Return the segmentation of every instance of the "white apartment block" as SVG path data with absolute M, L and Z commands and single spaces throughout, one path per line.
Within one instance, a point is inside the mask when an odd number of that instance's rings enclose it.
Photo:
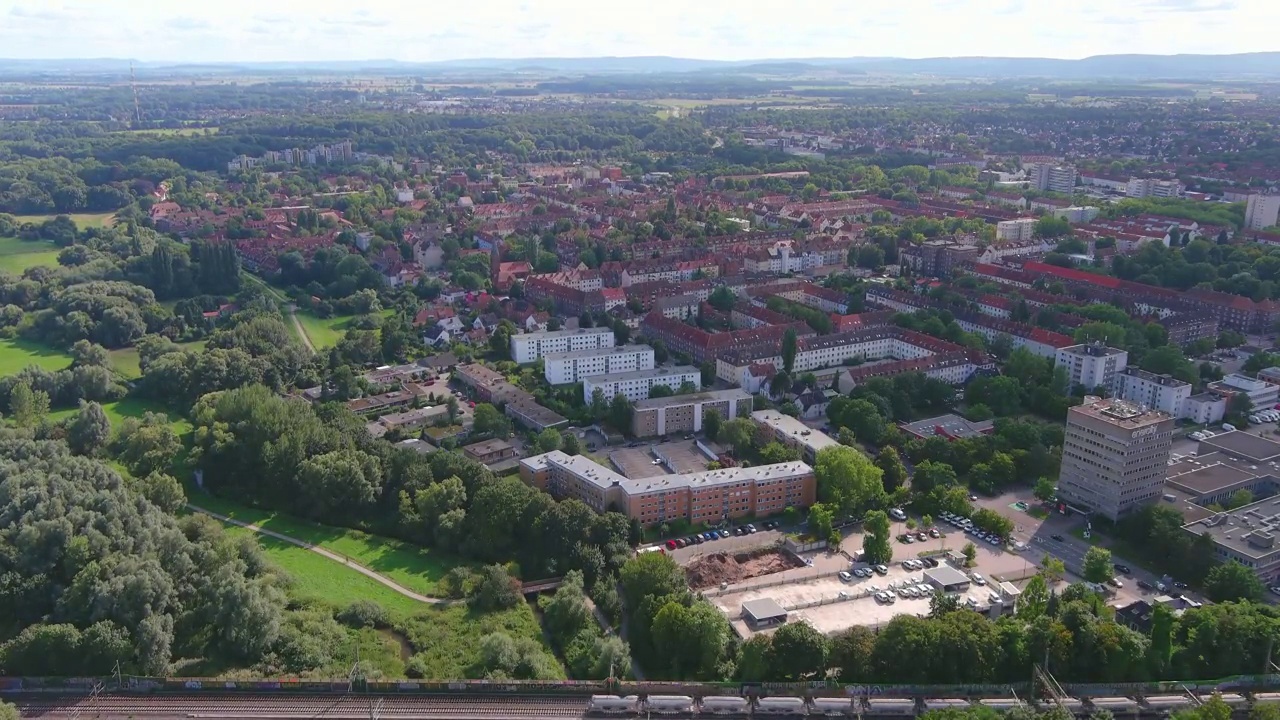
M 701 373 L 698 368 L 689 365 L 636 371 L 583 378 L 584 402 L 590 403 L 594 390 L 598 388 L 603 392 L 606 402 L 612 401 L 615 396 L 624 395 L 631 402 L 648 399 L 651 389 L 658 385 L 667 385 L 673 392 L 678 393 L 681 386 L 686 382 L 691 382 L 696 390 L 701 388 Z
M 1075 167 L 1070 165 L 1053 165 L 1046 163 L 1034 164 L 1028 171 L 1028 177 L 1037 190 L 1069 194 L 1073 193 L 1076 184 L 1077 172 Z
M 996 226 L 996 240 L 1003 242 L 1030 242 L 1034 237 L 1034 231 L 1037 222 L 1037 218 L 1020 218 L 998 222 Z
M 1065 367 L 1070 386 L 1074 387 L 1078 385 L 1090 389 L 1097 387 L 1111 389 L 1115 387 L 1116 376 L 1127 367 L 1127 351 L 1109 347 L 1098 343 L 1090 343 L 1061 348 L 1057 351 L 1055 367 Z
M 1246 203 L 1245 225 L 1247 229 L 1260 230 L 1280 224 L 1280 195 L 1250 195 Z
M 1166 198 L 1177 198 L 1182 196 L 1185 186 L 1176 180 L 1161 180 L 1153 178 L 1131 178 L 1126 185 L 1125 192 L 1128 197 L 1137 198 L 1155 197 Z
M 518 363 L 531 363 L 549 354 L 603 348 L 611 348 L 617 344 L 612 328 L 602 327 L 573 330 L 550 331 L 520 334 L 511 336 L 510 341 L 511 358 Z
M 1158 410 L 1176 418 L 1182 417 L 1187 399 L 1191 397 L 1193 387 L 1189 384 L 1166 375 L 1159 375 L 1134 367 L 1130 367 L 1116 374 L 1114 393 L 1116 397 L 1149 409 Z
M 1094 206 L 1072 206 L 1065 208 L 1057 209 L 1052 212 L 1054 216 L 1074 224 L 1081 224 L 1090 222 L 1096 218 L 1100 213 L 1100 209 Z
M 655 368 L 654 349 L 647 345 L 626 345 L 621 347 L 600 348 L 548 354 L 544 355 L 544 377 L 552 385 L 575 383 L 587 377 L 645 370 L 651 370 Z

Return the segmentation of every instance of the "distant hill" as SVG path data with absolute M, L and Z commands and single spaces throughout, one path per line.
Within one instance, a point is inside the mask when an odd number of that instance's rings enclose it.
M 156 62 L 135 62 L 139 74 L 252 73 L 280 72 L 341 73 L 377 71 L 400 74 L 455 75 L 483 76 L 496 74 L 629 75 L 690 73 L 798 75 L 816 71 L 993 78 L 1037 78 L 1075 80 L 1098 79 L 1280 79 L 1280 52 L 1221 55 L 1150 55 L 1128 54 L 1102 55 L 1075 60 L 998 57 L 946 57 L 915 59 L 877 57 L 768 59 L 725 61 L 656 56 L 572 58 L 467 59 L 420 63 L 381 59 L 334 62 L 249 62 L 188 64 Z M 126 59 L 0 60 L 0 73 L 117 72 L 128 67 Z

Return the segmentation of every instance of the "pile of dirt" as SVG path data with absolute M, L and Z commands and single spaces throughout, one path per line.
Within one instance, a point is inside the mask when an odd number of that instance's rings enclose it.
M 803 562 L 791 554 L 774 549 L 764 549 L 755 551 L 738 553 L 731 555 L 724 553 L 713 553 L 697 560 L 685 568 L 687 577 L 692 588 L 698 590 L 727 584 L 732 585 L 746 580 L 803 566 Z

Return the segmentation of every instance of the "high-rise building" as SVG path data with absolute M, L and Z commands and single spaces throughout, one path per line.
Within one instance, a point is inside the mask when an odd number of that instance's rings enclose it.
M 1126 513 L 1155 501 L 1160 497 L 1165 481 L 1172 442 L 1173 417 L 1163 412 L 1147 410 L 1126 401 L 1111 399 L 1071 408 L 1068 414 L 1058 486 L 1058 498 L 1074 509 L 1115 520 Z
M 1109 347 L 1101 343 L 1095 342 L 1061 348 L 1057 350 L 1055 366 L 1065 368 L 1070 387 L 1082 386 L 1088 390 L 1099 387 L 1111 390 L 1116 382 L 1116 375 L 1127 367 L 1127 352 L 1120 349 Z
M 1047 163 L 1037 163 L 1027 168 L 1029 179 L 1037 190 L 1054 192 L 1066 194 L 1072 194 L 1076 185 L 1077 175 L 1076 167 L 1069 165 L 1054 165 Z
M 1260 230 L 1280 224 L 1280 195 L 1249 195 L 1246 206 L 1245 225 L 1247 229 Z

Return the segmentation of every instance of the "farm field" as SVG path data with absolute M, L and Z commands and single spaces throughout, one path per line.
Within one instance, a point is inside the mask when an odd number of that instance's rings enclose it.
M 101 228 L 111 226 L 114 222 L 114 213 L 73 213 L 67 214 L 80 229 L 95 227 Z M 20 223 L 40 223 L 55 218 L 56 214 L 46 215 L 18 215 L 14 218 Z
M 62 351 L 34 342 L 19 338 L 0 339 L 0 375 L 14 374 L 31 365 L 36 365 L 46 370 L 55 371 L 67 368 L 71 362 L 71 357 Z
M 0 237 L 0 272 L 4 272 L 14 275 L 21 275 L 27 268 L 39 266 L 57 266 L 57 258 L 61 249 L 46 241 L 26 241 L 13 237 Z

